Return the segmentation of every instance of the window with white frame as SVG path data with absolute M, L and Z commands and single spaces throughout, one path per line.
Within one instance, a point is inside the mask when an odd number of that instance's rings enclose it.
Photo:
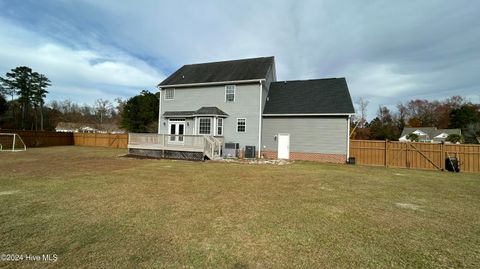
M 211 135 L 211 118 L 199 118 L 199 134 Z
M 223 118 L 218 118 L 217 121 L 217 135 L 219 136 L 223 136 Z
M 238 118 L 237 121 L 237 132 L 240 133 L 245 133 L 246 131 L 246 119 L 244 118 Z
M 168 88 L 170 89 L 165 89 L 165 95 L 164 99 L 167 100 L 173 100 L 174 98 L 174 93 L 175 93 L 174 89 L 172 89 Z
M 235 100 L 235 85 L 227 85 L 225 89 L 225 98 L 226 102 L 234 102 Z

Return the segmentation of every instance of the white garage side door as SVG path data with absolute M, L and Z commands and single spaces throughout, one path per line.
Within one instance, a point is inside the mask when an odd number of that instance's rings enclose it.
M 278 134 L 278 149 L 277 154 L 278 154 L 277 158 L 280 159 L 289 159 L 289 155 L 290 149 L 289 151 L 290 141 L 290 135 L 288 134 Z

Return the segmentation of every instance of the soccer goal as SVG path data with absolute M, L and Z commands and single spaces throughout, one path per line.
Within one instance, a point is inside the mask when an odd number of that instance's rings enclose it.
M 24 151 L 26 150 L 26 146 L 25 144 L 19 135 L 14 133 L 0 133 L 0 151 L 9 151 L 13 152 L 20 151 Z

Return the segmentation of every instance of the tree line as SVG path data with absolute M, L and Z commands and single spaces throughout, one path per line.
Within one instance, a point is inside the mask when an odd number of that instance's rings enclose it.
M 461 96 L 453 96 L 443 100 L 435 100 L 431 101 L 423 99 L 417 99 L 398 104 L 393 111 L 385 106 L 380 106 L 377 111 L 375 118 L 368 122 L 366 119 L 366 113 L 369 102 L 365 98 L 360 98 L 356 101 L 357 107 L 357 114 L 352 123 L 352 138 L 359 139 L 384 140 L 398 140 L 402 132 L 405 127 L 435 127 L 439 129 L 458 128 L 462 130 L 463 140 L 467 143 L 477 144 L 480 136 L 480 104 L 476 104 Z
M 141 90 L 140 94 L 125 100 L 118 98 L 113 101 L 98 98 L 93 105 L 85 104 L 81 105 L 70 100 L 44 102 L 51 82 L 45 75 L 35 72 L 30 67 L 20 66 L 6 73 L 5 77 L 0 77 L 0 128 L 7 129 L 40 130 L 53 130 L 61 122 L 87 124 L 113 124 L 129 132 L 157 132 L 158 124 L 158 116 L 159 94 Z M 358 139 L 387 140 L 398 140 L 404 127 L 436 127 L 440 129 L 451 128 L 461 128 L 465 143 L 478 143 L 477 137 L 480 137 L 480 105 L 472 102 L 461 96 L 453 96 L 444 100 L 432 100 L 417 99 L 398 104 L 393 111 L 385 106 L 380 106 L 374 119 L 368 122 L 366 118 L 369 101 L 364 98 L 360 98 L 356 101 L 357 109 L 357 115 L 351 120 L 351 138 Z
M 158 124 L 158 95 L 144 90 L 138 95 L 126 100 L 118 98 L 113 101 L 98 98 L 93 105 L 85 104 L 79 104 L 70 100 L 66 100 L 46 102 L 46 98 L 51 81 L 44 75 L 34 71 L 30 68 L 25 66 L 20 66 L 6 73 L 5 77 L 0 77 L 0 129 L 41 130 L 54 131 L 59 123 L 72 123 L 95 126 L 114 125 L 130 132 L 157 132 Z

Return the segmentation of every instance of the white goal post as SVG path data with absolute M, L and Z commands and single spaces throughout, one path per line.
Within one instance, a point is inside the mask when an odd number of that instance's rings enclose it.
M 0 133 L 0 152 L 3 151 L 17 152 L 18 151 L 24 151 L 26 150 L 26 146 L 22 139 L 18 134 L 12 133 Z

